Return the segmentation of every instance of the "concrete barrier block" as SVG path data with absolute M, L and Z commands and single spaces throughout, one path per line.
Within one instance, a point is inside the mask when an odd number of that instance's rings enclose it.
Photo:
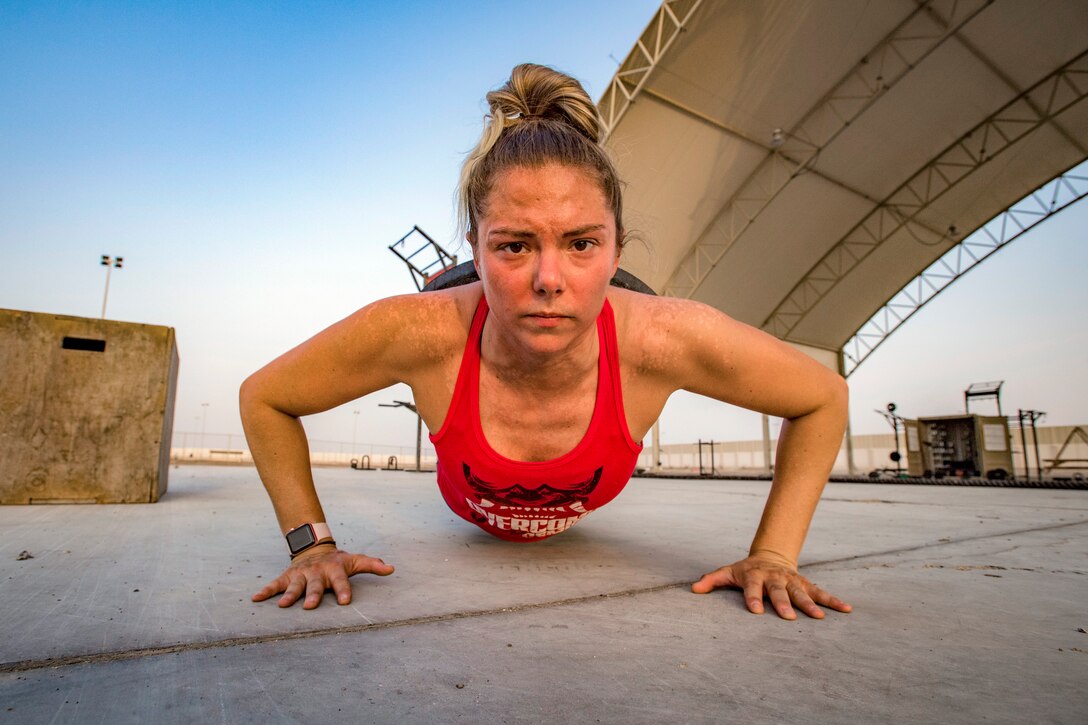
M 57 503 L 144 503 L 157 501 L 166 491 L 179 359 L 173 328 L 24 311 L 0 309 L 0 504 Z

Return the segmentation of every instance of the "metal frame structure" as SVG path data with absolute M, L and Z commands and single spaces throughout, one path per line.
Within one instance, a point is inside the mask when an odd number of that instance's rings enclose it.
M 970 405 L 970 400 L 988 400 L 992 399 L 996 402 L 997 412 L 997 416 L 1003 417 L 1001 402 L 1001 390 L 1005 381 L 993 381 L 973 383 L 964 391 L 965 414 L 971 414 Z
M 439 275 L 457 265 L 457 256 L 449 253 L 440 245 L 415 224 L 411 231 L 389 246 L 390 250 L 408 266 L 410 273 L 418 291 L 422 291 L 427 283 Z M 414 234 L 420 234 L 426 241 L 423 245 L 409 253 L 402 252 L 405 242 Z M 433 252 L 430 260 L 421 265 L 413 261 L 420 253 Z
M 779 337 L 786 337 L 832 288 L 894 233 L 904 227 L 920 244 L 937 245 L 959 233 L 954 227 L 944 230 L 932 229 L 915 220 L 919 213 L 963 180 L 1057 115 L 1088 96 L 1088 52 L 1085 52 L 1036 83 L 972 129 L 919 170 L 885 199 L 814 265 L 762 325 L 763 329 Z
M 417 434 L 415 464 L 415 471 L 421 471 L 422 429 L 422 419 L 414 402 L 395 400 L 390 404 L 380 403 L 377 407 L 384 407 L 395 408 L 402 407 L 408 410 L 417 416 Z M 389 465 L 392 469 L 396 470 L 396 457 L 392 455 L 389 459 Z
M 993 254 L 1039 224 L 1088 196 L 1088 164 L 1082 164 L 1032 192 L 946 252 L 894 295 L 849 339 L 842 349 L 844 374 L 847 378 L 900 326 L 958 279 Z
M 1042 466 L 1039 452 L 1038 437 L 1036 422 L 1045 417 L 1046 413 L 1042 411 L 1018 409 L 1017 423 L 1020 430 L 1021 443 L 1024 469 L 1024 480 L 1030 480 L 1031 476 L 1028 455 L 1028 451 L 1025 427 L 1025 422 L 1030 425 L 1036 463 L 1036 480 L 1042 481 L 1043 475 Z
M 1068 447 L 1073 443 L 1075 438 L 1080 438 L 1083 442 L 1088 443 L 1088 435 L 1082 427 L 1078 426 L 1072 429 L 1070 433 L 1060 447 L 1058 451 L 1043 470 L 1049 474 L 1056 470 L 1064 467 L 1085 470 L 1088 466 L 1088 459 L 1072 458 L 1063 458 L 1063 455 Z M 1064 464 L 1074 464 L 1069 467 Z
M 660 60 L 675 40 L 687 27 L 703 0 L 665 0 L 620 67 L 598 105 L 604 125 L 603 142 L 641 91 Z
M 682 260 L 666 285 L 664 295 L 691 297 L 736 241 L 780 193 L 802 173 L 819 173 L 811 167 L 822 150 L 917 64 L 955 34 L 994 0 L 976 0 L 972 2 L 950 0 L 942 3 L 923 3 L 868 52 L 807 112 L 796 126 L 786 131 L 777 128 L 766 140 L 751 139 L 736 132 L 731 133 L 764 150 L 767 157 L 719 211 L 711 225 L 715 232 L 711 240 L 696 242 Z M 838 180 L 823 177 L 861 198 L 867 198 L 866 194 Z M 675 107 L 725 130 L 725 126 L 672 103 Z M 937 19 L 941 32 L 931 32 L 926 21 Z M 946 13 L 938 13 L 934 5 L 947 5 Z M 655 94 L 656 99 L 667 102 L 661 95 Z
M 624 265 L 661 293 L 697 300 L 777 336 L 847 376 L 918 309 L 996 250 L 1088 194 L 1088 130 L 1088 7 L 1078 0 L 1048 0 L 1044 7 L 1007 0 L 912 0 L 878 3 L 861 0 L 760 0 L 664 0 L 625 58 L 599 103 L 609 148 L 626 183 L 625 205 L 638 231 L 651 243 L 628 251 Z

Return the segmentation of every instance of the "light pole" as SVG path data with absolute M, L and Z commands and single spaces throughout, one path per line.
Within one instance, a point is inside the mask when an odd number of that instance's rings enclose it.
M 352 446 L 351 451 L 351 455 L 355 455 L 356 447 L 356 438 L 357 426 L 358 422 L 359 410 L 354 410 L 353 413 L 354 418 L 353 433 Z
M 101 255 L 101 265 L 106 267 L 107 271 L 104 296 L 102 309 L 101 318 L 105 320 L 108 297 L 110 275 L 111 269 L 115 267 L 119 269 L 123 267 L 123 257 L 118 256 L 113 258 L 108 255 Z

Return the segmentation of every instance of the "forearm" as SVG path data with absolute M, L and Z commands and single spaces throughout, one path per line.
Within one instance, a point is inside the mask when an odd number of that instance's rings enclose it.
M 774 480 L 750 553 L 773 553 L 787 559 L 795 568 L 818 502 L 841 445 L 846 423 L 846 403 L 844 394 L 811 413 L 793 420 L 784 421 L 777 451 Z
M 243 426 L 252 456 L 259 474 L 273 505 L 281 530 L 285 532 L 304 523 L 322 522 L 326 520 L 314 486 L 306 434 L 299 419 L 277 410 L 250 395 L 243 389 L 241 408 Z

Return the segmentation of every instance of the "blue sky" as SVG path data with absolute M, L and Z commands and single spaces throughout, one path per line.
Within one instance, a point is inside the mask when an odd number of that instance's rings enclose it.
M 414 290 L 407 270 L 386 248 L 416 223 L 444 243 L 454 235 L 452 194 L 460 160 L 478 136 L 486 91 L 502 82 L 518 61 L 543 62 L 574 73 L 597 99 L 658 5 L 646 0 L 562 2 L 218 3 L 0 2 L 0 307 L 94 317 L 100 314 L 105 273 L 98 263 L 100 254 L 124 255 L 127 264 L 111 278 L 109 318 L 176 327 L 182 360 L 175 430 L 198 430 L 206 410 L 208 432 L 239 433 L 235 391 L 246 373 L 373 299 Z M 1088 210 L 1081 205 L 1045 223 L 966 276 L 908 323 L 852 376 L 854 432 L 883 432 L 886 424 L 871 410 L 895 399 L 908 416 L 957 413 L 968 382 L 1006 379 L 1005 407 L 1046 409 L 1055 423 L 1086 422 L 1088 338 L 1085 328 Z M 415 440 L 412 417 L 376 406 L 410 393 L 386 391 L 307 421 L 312 438 L 348 441 L 359 409 L 358 440 L 409 446 Z M 665 442 L 759 437 L 759 418 L 681 397 L 667 409 L 661 428 Z

